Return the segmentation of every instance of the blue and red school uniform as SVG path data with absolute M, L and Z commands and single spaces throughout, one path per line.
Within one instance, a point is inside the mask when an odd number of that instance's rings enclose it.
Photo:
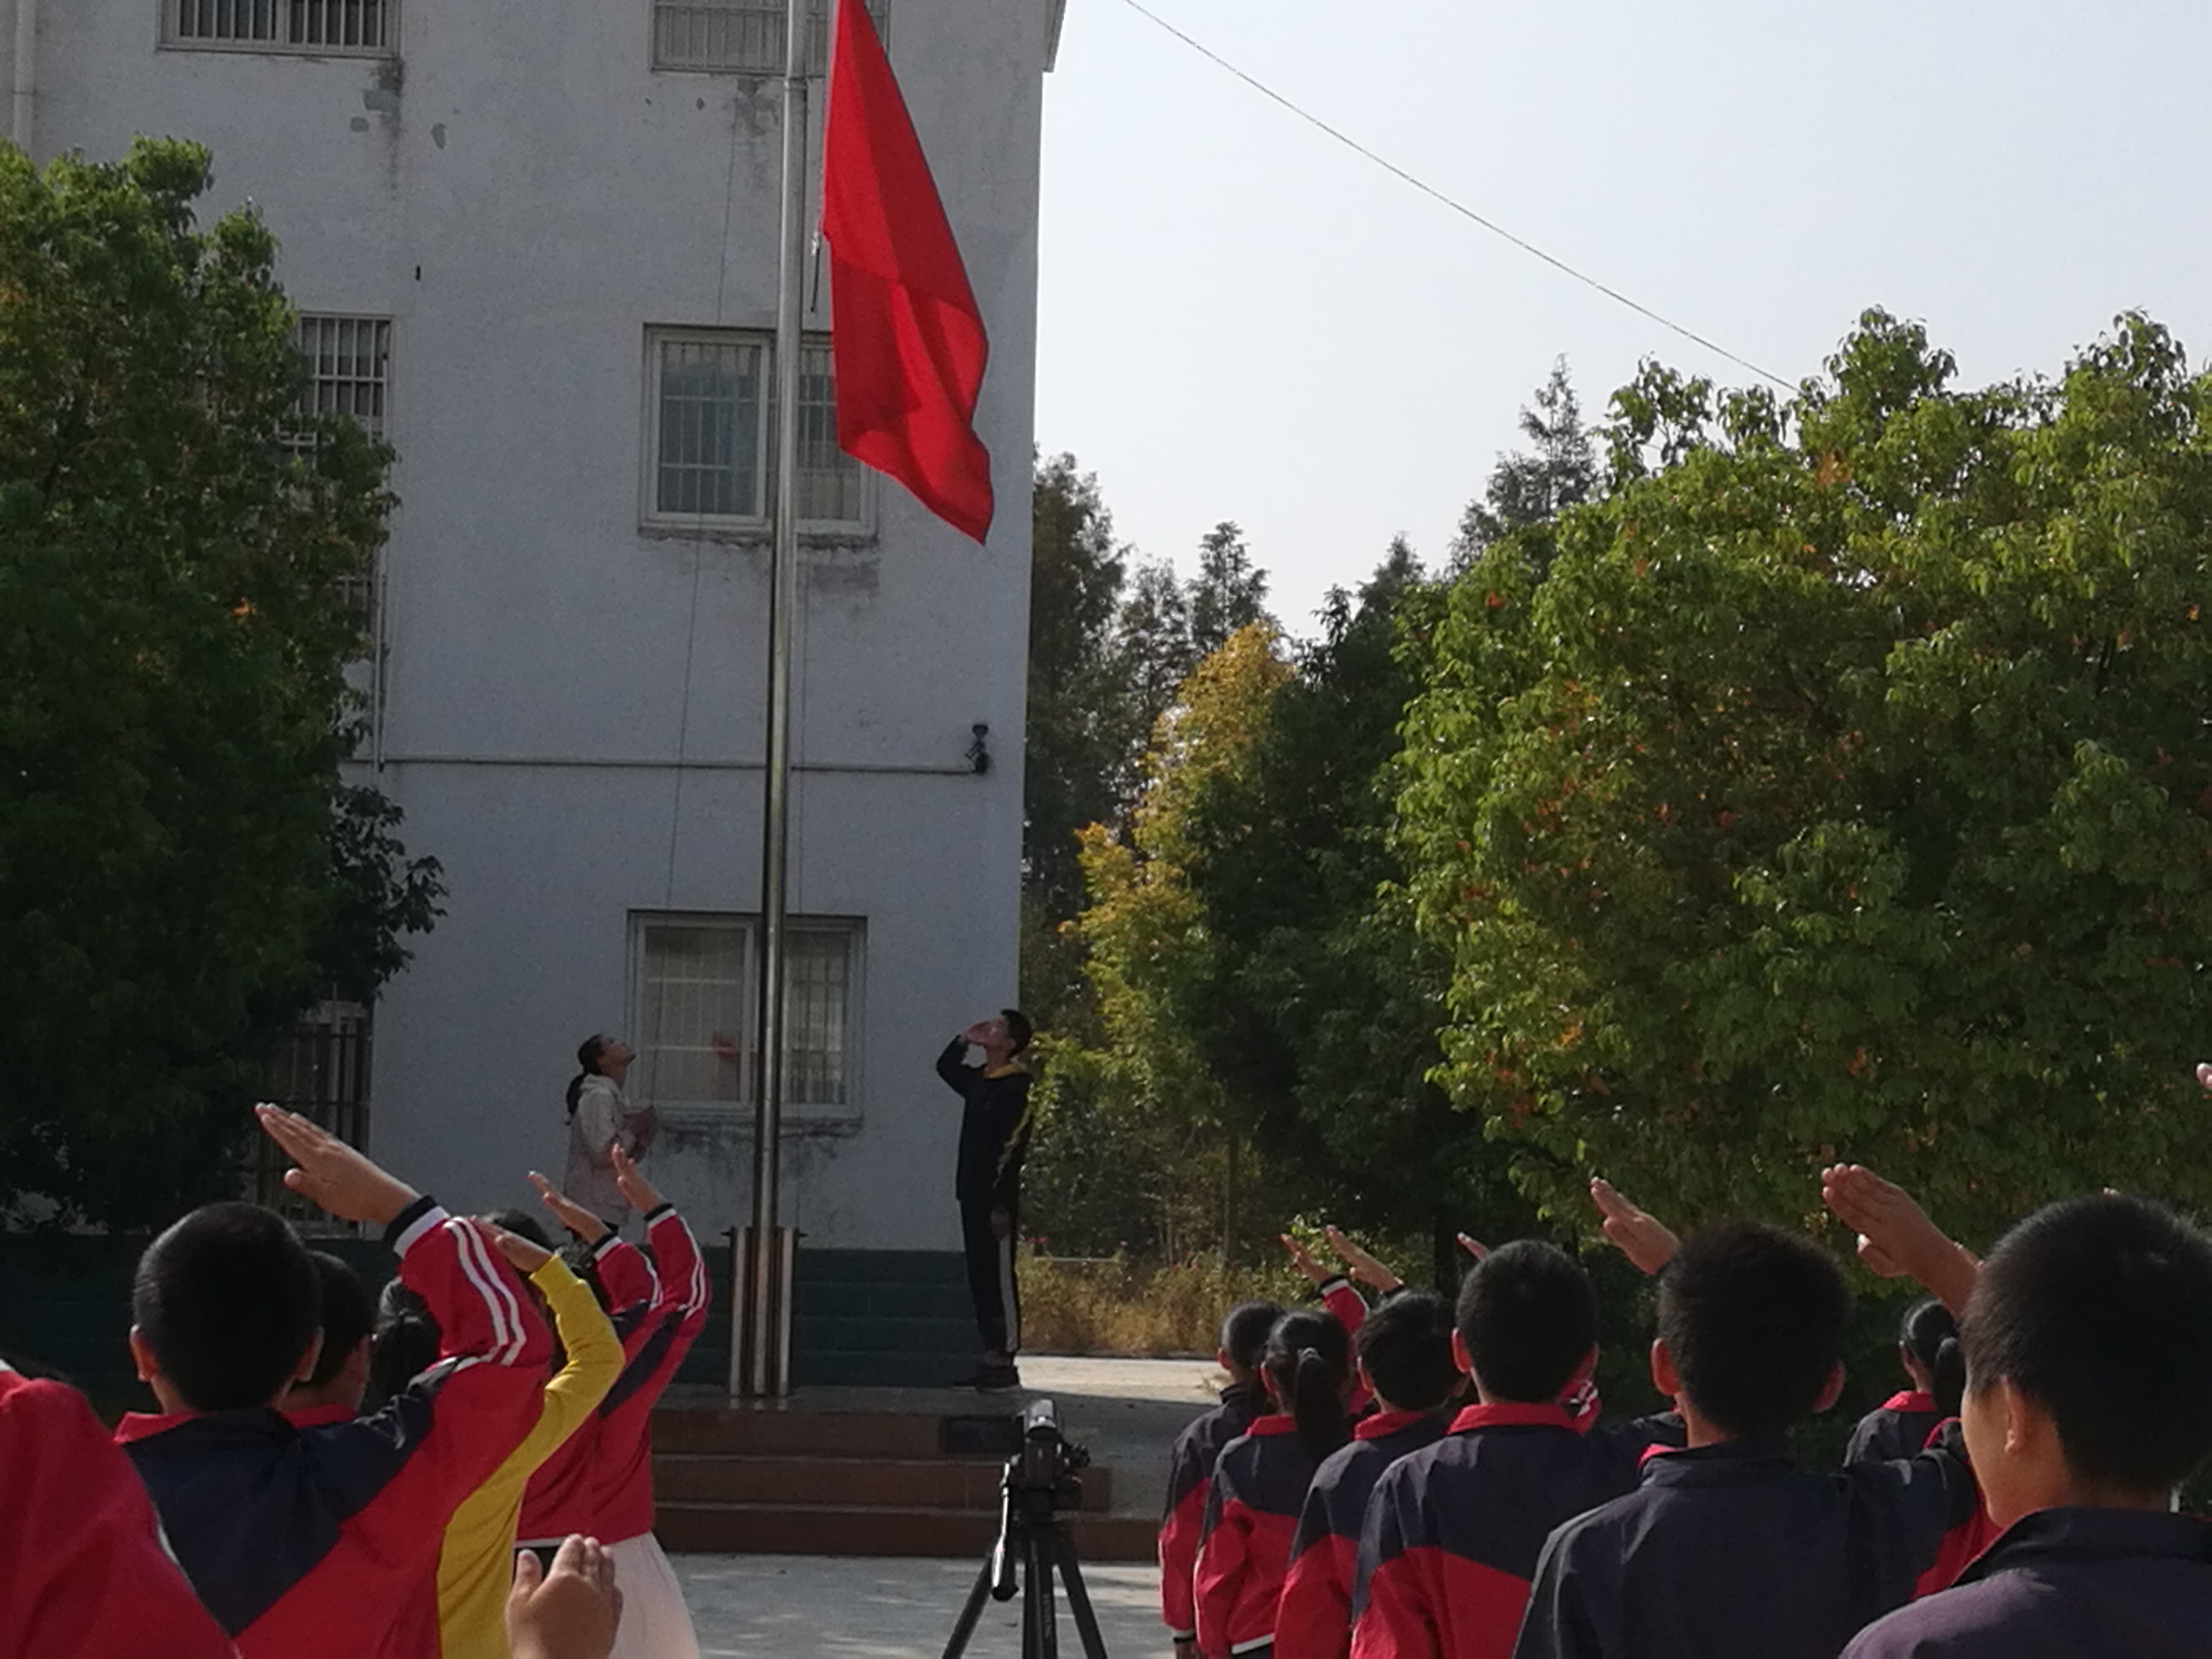
M 434 1573 L 449 1516 L 525 1437 L 538 1417 L 551 1338 L 526 1289 L 479 1226 L 421 1199 L 387 1227 L 403 1280 L 425 1304 L 441 1330 L 441 1359 L 378 1413 L 299 1425 L 270 1408 L 124 1418 L 116 1437 L 142 1479 L 193 1589 L 248 1659 L 374 1659 L 391 1654 Z
M 1560 1522 L 1635 1489 L 1640 1462 L 1653 1449 L 1682 1443 L 1681 1419 L 1671 1414 L 1593 1428 L 1559 1405 L 1498 1403 L 1467 1407 L 1454 1419 L 1444 1439 L 1392 1465 L 1378 1480 L 1366 1513 L 1354 1586 L 1353 1659 L 1504 1659 L 1511 1650 L 1544 1541 Z
M 1310 1484 L 1291 1547 L 1291 1559 L 1277 1614 L 1276 1659 L 1342 1659 L 1350 1652 L 1352 1595 L 1359 1538 L 1370 1495 L 1382 1474 L 1401 1458 L 1436 1443 L 1447 1431 L 1441 1412 L 1378 1413 L 1356 1425 L 1353 1441 L 1322 1461 Z
M 1234 1384 L 1220 1392 L 1217 1407 L 1186 1425 L 1172 1449 L 1164 1518 L 1157 1540 L 1162 1618 L 1176 1642 L 1196 1638 L 1194 1578 L 1212 1480 L 1222 1449 L 1248 1431 L 1267 1402 L 1263 1389 L 1256 1383 Z M 1318 1290 L 1324 1305 L 1351 1334 L 1357 1334 L 1367 1310 L 1364 1299 L 1345 1278 L 1327 1280 Z
M 1248 1431 L 1223 1450 L 1211 1485 L 1194 1578 L 1196 1638 L 1202 1659 L 1222 1659 L 1265 1652 L 1271 1647 L 1293 1537 L 1306 1492 L 1321 1462 L 1299 1437 L 1294 1418 L 1285 1413 L 1257 1417 Z
M 2212 1524 L 2187 1516 L 2084 1508 L 2057 1508 L 2025 1516 L 1964 1572 L 1956 1587 L 1885 1617 L 1860 1634 L 1845 1650 L 1845 1659 L 2081 1659 L 2081 1656 L 2126 1656 L 2128 1659 L 2195 1659 L 2212 1650 Z
M 1727 1442 L 1651 1457 L 1637 1491 L 1560 1526 L 1545 1546 L 1513 1659 L 1832 1659 L 1863 1626 L 1910 1601 L 1952 1530 L 1972 1524 L 1982 1506 L 1966 1462 L 1943 1443 L 1911 1461 L 1861 1463 L 1833 1474 L 1802 1470 L 1779 1439 Z
M 153 1509 L 139 1478 L 82 1395 L 58 1382 L 27 1379 L 0 1364 L 0 1655 L 96 1659 L 235 1659 L 232 1640 L 202 1606 L 182 1571 L 162 1547 Z
M 1944 1419 L 1934 1395 L 1920 1391 L 1899 1391 L 1861 1419 L 1855 1428 L 1844 1455 L 1844 1463 L 1910 1458 L 1920 1452 Z

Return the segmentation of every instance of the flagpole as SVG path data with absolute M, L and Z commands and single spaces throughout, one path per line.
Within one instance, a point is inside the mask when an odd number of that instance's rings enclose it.
M 787 0 L 779 302 L 775 359 L 775 506 L 770 586 L 761 901 L 762 935 L 753 1175 L 753 1243 L 747 1308 L 745 1392 L 757 1396 L 780 1396 L 789 1389 L 783 1361 L 780 1206 L 781 1130 L 786 1085 L 788 839 L 790 811 L 793 652 L 799 556 L 798 447 L 806 234 L 807 46 L 813 8 L 805 0 Z

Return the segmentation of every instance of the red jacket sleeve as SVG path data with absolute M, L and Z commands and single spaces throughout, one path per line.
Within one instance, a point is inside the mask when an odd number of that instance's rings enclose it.
M 1179 1442 L 1170 1474 L 1170 1504 L 1158 1535 L 1158 1553 L 1161 1573 L 1160 1600 L 1163 1620 L 1176 1640 L 1193 1638 L 1196 1631 L 1193 1577 L 1211 1485 L 1211 1476 L 1194 1468 L 1199 1459 L 1194 1449 Z
M 643 1316 L 659 1295 L 659 1285 L 653 1266 L 646 1255 L 611 1231 L 594 1247 L 588 1262 L 606 1297 L 606 1310 L 611 1319 L 620 1319 L 626 1315 Z
M 1227 1503 L 1218 1470 L 1209 1489 L 1194 1573 L 1193 1588 L 1197 1646 L 1204 1659 L 1227 1659 L 1231 1642 L 1231 1629 L 1250 1549 L 1249 1516 L 1241 1504 Z
M 624 1339 L 629 1361 L 599 1409 L 602 1422 L 625 1423 L 647 1415 L 704 1324 L 709 1306 L 709 1283 L 703 1260 L 690 1230 L 671 1205 L 663 1204 L 647 1219 L 647 1240 L 654 1255 L 654 1291 L 647 1317 L 639 1325 L 637 1340 Z
M 390 1230 L 400 1257 L 399 1277 L 423 1302 L 441 1332 L 440 1362 L 411 1384 L 408 1395 L 427 1402 L 418 1444 L 397 1476 L 349 1522 L 347 1534 L 373 1554 L 404 1555 L 424 1533 L 440 1534 L 453 1510 L 504 1462 L 537 1422 L 551 1348 L 550 1335 L 528 1290 L 475 1222 L 452 1217 L 426 1200 L 410 1208 Z M 323 1431 L 382 1433 L 380 1413 Z
M 234 1659 L 234 1648 L 162 1547 L 149 1500 L 137 1474 L 81 1395 L 59 1383 L 28 1381 L 0 1366 L 0 1655 L 68 1656 L 70 1659 L 142 1659 L 158 1650 L 165 1659 Z
M 1326 1281 L 1318 1289 L 1324 1308 L 1337 1319 L 1349 1337 L 1356 1337 L 1370 1310 L 1363 1296 L 1348 1279 L 1340 1276 Z M 1373 1401 L 1373 1393 L 1360 1382 L 1347 1401 L 1347 1410 L 1355 1416 L 1365 1411 Z

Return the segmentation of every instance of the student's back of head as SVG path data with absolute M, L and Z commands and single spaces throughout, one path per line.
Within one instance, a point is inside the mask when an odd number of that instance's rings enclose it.
M 1299 1438 L 1316 1461 L 1345 1445 L 1351 1436 L 1345 1407 L 1351 1378 L 1351 1346 L 1343 1326 L 1330 1314 L 1303 1310 L 1285 1313 L 1271 1328 L 1261 1365 L 1267 1389 L 1279 1410 L 1295 1418 Z
M 328 1394 L 358 1408 L 361 1398 L 358 1385 L 366 1380 L 366 1370 L 360 1361 L 362 1345 L 369 1340 L 374 1326 L 375 1308 L 366 1285 L 349 1264 L 326 1251 L 310 1250 L 320 1291 L 321 1346 L 313 1370 L 294 1391 L 295 1399 Z
M 1779 1436 L 1827 1404 L 1838 1374 L 1853 1303 L 1840 1266 L 1828 1252 L 1807 1238 L 1754 1223 L 1724 1223 L 1701 1230 L 1687 1238 L 1660 1280 L 1658 1335 L 1670 1357 L 1688 1407 L 1711 1426 L 1732 1438 L 1756 1438 Z
M 1456 1308 L 1456 1332 L 1468 1364 L 1485 1395 L 1501 1401 L 1547 1405 L 1559 1399 L 1597 1343 L 1597 1309 L 1594 1292 L 1583 1267 L 1564 1250 L 1542 1241 L 1524 1238 L 1492 1249 L 1469 1272 L 1462 1283 Z
M 1271 1301 L 1253 1300 L 1239 1304 L 1226 1316 L 1220 1329 L 1218 1342 L 1219 1355 L 1225 1366 L 1242 1379 L 1257 1376 L 1272 1328 L 1283 1316 L 1282 1307 Z
M 271 1211 L 240 1202 L 202 1206 L 172 1225 L 148 1247 L 137 1266 L 131 1301 L 135 1339 L 179 1404 L 192 1411 L 207 1412 L 267 1407 L 279 1399 L 307 1364 L 321 1322 L 322 1290 L 312 1257 L 287 1222 Z
M 1460 1376 L 1452 1354 L 1453 1310 L 1443 1297 L 1427 1290 L 1403 1290 L 1386 1299 L 1365 1318 L 1353 1340 L 1354 1356 L 1379 1401 L 1398 1411 L 1429 1412 L 1442 1407 L 1450 1396 Z
M 396 1279 L 386 1285 L 380 1298 L 369 1366 L 369 1401 L 380 1405 L 404 1392 L 412 1379 L 437 1363 L 441 1344 L 441 1330 L 422 1298 L 403 1282 Z
M 1899 1350 L 1917 1369 L 1913 1380 L 1923 1384 L 1934 1398 L 1937 1412 L 1946 1419 L 1958 1414 L 1963 1396 L 1966 1376 L 1964 1358 L 1956 1321 L 1948 1309 L 1931 1296 L 1915 1300 L 1900 1320 Z
M 510 1207 L 495 1210 L 483 1218 L 506 1232 L 514 1234 L 542 1249 L 553 1252 L 556 1248 L 539 1218 L 524 1210 Z
M 1974 1432 L 2002 1382 L 2051 1416 L 2068 1476 L 2080 1487 L 2154 1495 L 2170 1492 L 2212 1461 L 2212 1237 L 2160 1206 L 2130 1196 L 2100 1195 L 2067 1200 L 2036 1212 L 2012 1230 L 1984 1262 L 1962 1327 L 1971 1392 L 1966 1419 L 1978 1474 L 1987 1462 L 2001 1484 L 2002 1459 L 1984 1452 L 1989 1437 Z M 1997 1493 L 1992 1490 L 1992 1513 L 2003 1523 Z

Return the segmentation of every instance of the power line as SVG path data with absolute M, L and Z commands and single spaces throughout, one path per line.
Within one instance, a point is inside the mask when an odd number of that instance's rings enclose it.
M 1796 389 L 1794 384 L 1579 270 L 1492 221 L 1382 155 L 1244 70 L 1138 0 L 1122 0 L 1126 5 L 1223 70 L 1304 122 L 1447 208 L 1619 304 L 1790 392 Z

